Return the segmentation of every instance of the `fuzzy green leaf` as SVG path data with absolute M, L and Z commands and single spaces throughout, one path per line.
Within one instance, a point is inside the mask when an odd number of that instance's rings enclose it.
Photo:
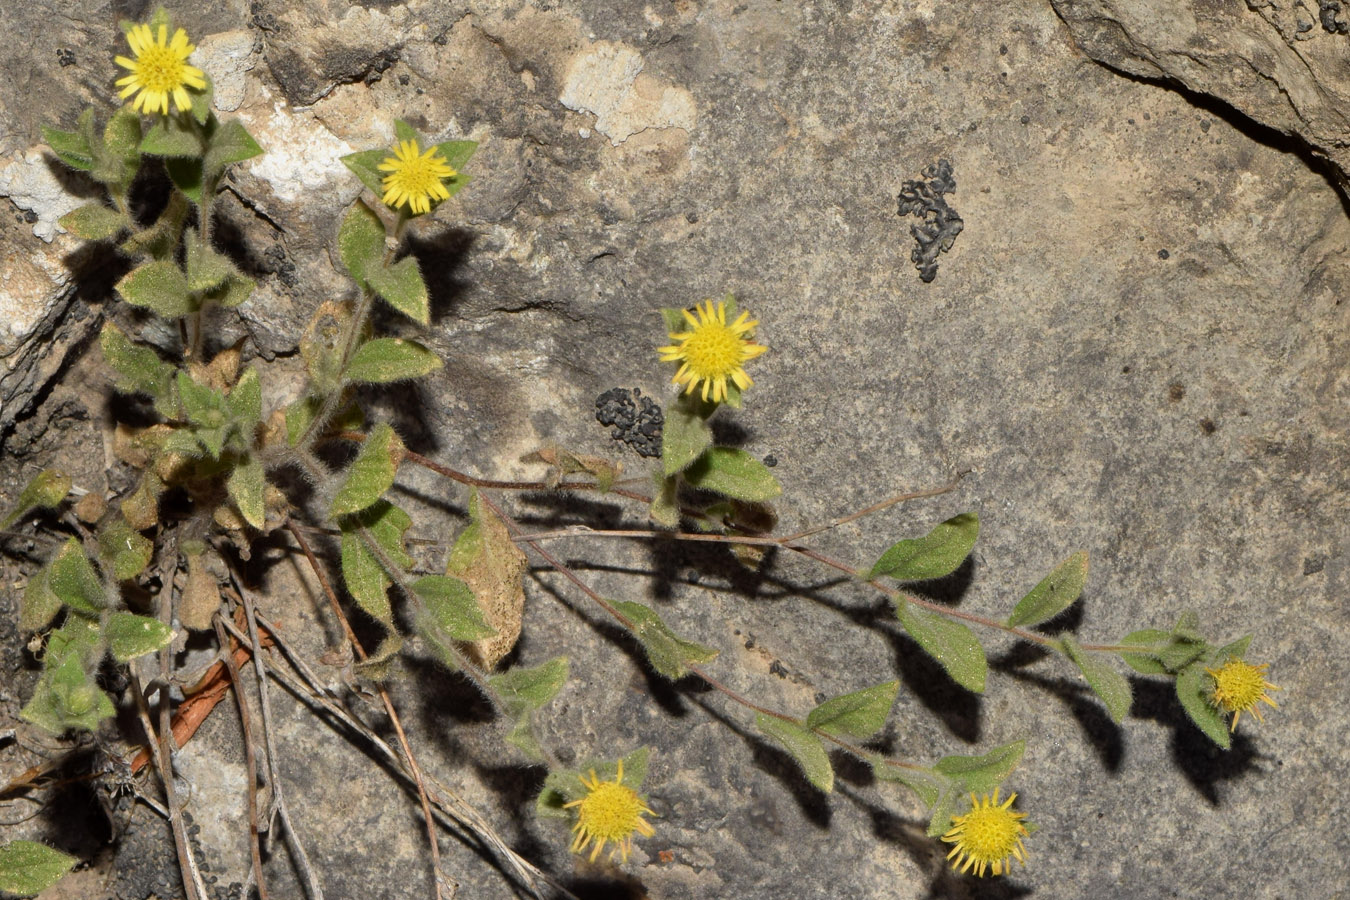
M 76 615 L 67 617 L 61 626 L 48 634 L 43 666 L 50 672 L 65 658 L 74 655 L 84 667 L 92 667 L 100 661 L 104 653 L 102 629 L 99 619 Z
M 395 138 L 397 142 L 412 141 L 417 142 L 420 146 L 422 138 L 416 130 L 408 123 L 400 118 L 394 121 Z
M 203 305 L 215 305 L 224 308 L 233 308 L 242 304 L 250 297 L 256 286 L 256 281 L 237 272 L 233 272 L 221 285 L 203 294 Z
M 339 256 L 348 272 L 360 285 L 367 285 L 367 272 L 380 269 L 385 252 L 386 229 L 379 217 L 362 201 L 358 200 L 348 211 L 339 228 L 338 239 Z
M 707 418 L 715 409 L 715 405 L 702 403 L 695 395 L 682 394 L 666 409 L 662 433 L 662 452 L 663 474 L 669 476 L 685 470 L 700 457 L 712 442 L 712 433 L 707 423 Z
M 48 626 L 61 609 L 62 601 L 49 587 L 47 578 L 48 574 L 47 569 L 43 568 L 33 575 L 28 581 L 21 600 L 19 626 L 21 630 L 31 632 L 40 630 Z
M 676 527 L 679 523 L 680 512 L 677 500 L 679 479 L 675 474 L 664 478 L 658 478 L 658 482 L 649 511 L 651 518 L 659 524 L 671 528 Z
M 450 576 L 430 575 L 418 579 L 409 586 L 432 614 L 437 624 L 452 638 L 459 641 L 473 641 L 495 635 L 497 631 L 487 624 L 470 588 L 464 581 Z
M 219 126 L 211 135 L 203 161 L 203 166 L 207 180 L 214 182 L 229 165 L 250 159 L 261 154 L 263 150 L 238 119 L 230 119 Z
M 197 382 L 185 371 L 178 371 L 176 381 L 179 395 L 185 415 L 193 427 L 192 434 L 214 459 L 219 459 L 229 430 L 230 422 L 227 413 L 225 396 L 210 386 Z
M 878 755 L 870 758 L 873 774 L 878 780 L 900 782 L 914 790 L 926 807 L 932 807 L 938 800 L 944 789 L 949 789 L 950 779 L 930 769 L 917 767 L 892 766 L 885 757 Z
M 117 291 L 128 303 L 150 309 L 162 317 L 173 318 L 188 315 L 196 310 L 197 304 L 189 294 L 187 278 L 175 263 L 167 260 L 159 260 L 144 265 L 132 271 L 115 286 Z
M 1000 746 L 981 756 L 965 756 L 955 755 L 943 757 L 934 767 L 936 771 L 957 781 L 962 792 L 988 793 L 1001 784 L 1019 763 L 1026 749 L 1026 740 L 1019 740 Z
M 497 693 L 508 714 L 517 715 L 540 708 L 552 700 L 565 684 L 570 672 L 570 665 L 567 656 L 558 656 L 536 667 L 514 667 L 502 673 L 488 676 L 488 682 Z
M 1066 653 L 1079 668 L 1088 684 L 1094 692 L 1103 702 L 1115 722 L 1121 722 L 1131 709 L 1132 693 L 1128 680 L 1100 657 L 1083 650 L 1074 636 L 1067 633 L 1060 636 L 1060 641 Z
M 134 578 L 146 569 L 153 557 L 154 545 L 150 540 L 132 528 L 125 518 L 118 516 L 109 520 L 101 530 L 98 537 L 100 560 L 117 581 L 124 581 Z
M 241 374 L 225 399 L 225 407 L 231 417 L 243 432 L 247 432 L 262 422 L 262 403 L 260 377 L 255 366 L 250 366 Z
M 781 487 L 765 465 L 743 450 L 723 447 L 713 447 L 708 449 L 685 470 L 684 476 L 689 485 L 743 501 L 764 501 L 781 495 Z
M 55 469 L 47 469 L 40 472 L 30 480 L 20 493 L 15 504 L 0 524 L 0 529 L 7 529 L 32 508 L 55 508 L 60 504 L 71 490 L 73 482 L 70 476 Z
M 436 144 L 435 148 L 445 160 L 448 165 L 458 173 L 462 173 L 469 160 L 474 154 L 478 145 L 476 141 L 462 140 L 456 141 L 447 141 Z
M 172 192 L 168 204 L 157 220 L 148 228 L 135 232 L 119 246 L 124 252 L 133 257 L 147 255 L 160 260 L 173 260 L 177 250 L 182 226 L 191 208 L 187 198 L 180 192 Z
M 201 205 L 203 200 L 204 177 L 202 160 L 198 158 L 180 157 L 168 157 L 163 159 L 163 166 L 174 186 L 189 200 L 194 204 Z
M 660 618 L 655 611 L 645 605 L 628 601 L 612 601 L 613 605 L 630 621 L 631 631 L 640 642 L 654 669 L 665 677 L 675 681 L 687 674 L 687 665 L 709 662 L 717 656 L 719 651 L 678 637 Z
M 194 128 L 178 116 L 160 116 L 155 118 L 140 144 L 140 152 L 147 155 L 166 157 L 189 158 L 200 158 L 204 154 L 201 140 Z
M 1006 623 L 1012 627 L 1035 625 L 1053 618 L 1077 600 L 1084 587 L 1088 570 L 1088 553 L 1080 551 L 1067 559 L 1028 593 L 1017 605 Z
M 1162 649 L 1158 655 L 1158 660 L 1168 672 L 1175 672 L 1179 671 L 1205 654 L 1209 649 L 1208 644 L 1202 641 L 1198 642 L 1174 638 L 1171 644 Z
M 756 713 L 756 727 L 784 748 L 802 768 L 811 784 L 827 794 L 832 790 L 834 774 L 833 769 L 820 738 L 807 728 L 794 722 L 767 715 L 763 713 Z
M 104 631 L 111 653 L 118 662 L 125 662 L 167 647 L 174 637 L 173 629 L 156 619 L 124 612 L 114 612 L 108 618 Z
M 109 697 L 93 683 L 84 669 L 79 654 L 69 653 L 50 667 L 38 683 L 31 701 L 20 711 L 20 717 L 56 735 L 72 728 L 95 731 L 101 721 L 114 715 L 115 709 Z
M 367 268 L 366 275 L 370 286 L 376 293 L 393 307 L 421 325 L 429 324 L 429 298 L 427 286 L 421 275 L 415 257 L 405 257 L 393 265 L 386 267 L 372 266 Z
M 1231 727 L 1224 714 L 1212 702 L 1214 687 L 1213 679 L 1207 673 L 1203 664 L 1196 663 L 1177 674 L 1175 688 L 1178 699 L 1188 716 L 1207 737 L 1221 748 L 1227 750 L 1231 745 Z
M 987 674 L 987 662 L 982 648 L 973 632 L 963 624 L 915 607 L 906 601 L 901 601 L 896 608 L 896 614 L 905 630 L 925 651 L 939 662 L 954 681 L 975 693 L 983 693 Z
M 102 583 L 79 542 L 74 538 L 70 538 L 46 566 L 47 586 L 64 603 L 80 613 L 97 617 L 107 604 L 107 596 Z
M 191 114 L 196 121 L 210 130 L 209 124 L 213 116 L 212 107 L 214 96 L 214 83 L 209 73 L 203 73 L 205 84 L 204 88 L 200 89 L 189 90 Z
M 158 409 L 160 402 L 176 406 L 175 368 L 162 360 L 151 348 L 135 344 L 113 323 L 109 322 L 104 325 L 100 335 L 100 348 L 107 363 L 120 376 L 116 383 L 117 390 L 130 393 L 144 393 L 156 400 Z
M 350 382 L 373 383 L 388 383 L 417 378 L 441 368 L 443 364 L 440 358 L 432 351 L 418 343 L 400 338 L 376 338 L 361 345 L 353 355 L 344 373 L 345 379 Z
M 1246 635 L 1212 652 L 1208 658 L 1212 663 L 1221 664 L 1225 662 L 1230 658 L 1244 658 L 1252 639 L 1252 635 Z
M 226 482 L 227 491 L 244 519 L 254 528 L 260 530 L 264 527 L 265 513 L 264 491 L 266 482 L 263 464 L 258 457 L 250 453 L 236 461 L 234 468 Z
M 1121 658 L 1134 670 L 1143 674 L 1165 674 L 1169 671 L 1157 658 L 1162 649 L 1170 644 L 1172 637 L 1171 633 L 1157 629 L 1141 629 L 1126 635 L 1119 643 L 1140 646 L 1140 653 L 1120 653 Z
M 963 795 L 957 783 L 949 780 L 944 785 L 936 801 L 931 805 L 929 822 L 925 833 L 932 838 L 937 838 L 944 834 L 950 829 L 957 803 Z
M 391 156 L 391 151 L 384 149 L 372 149 L 342 156 L 341 160 L 358 178 L 369 189 L 378 197 L 382 197 L 384 193 L 383 182 L 384 174 L 377 168 L 385 159 Z
M 130 222 L 125 215 L 99 203 L 91 203 L 67 213 L 58 220 L 58 224 L 77 237 L 87 240 L 102 240 L 116 236 L 120 231 L 130 226 Z
M 195 229 L 189 229 L 185 237 L 187 285 L 189 290 L 195 292 L 205 291 L 221 286 L 228 278 L 237 273 L 233 263 L 226 257 L 205 244 Z
M 392 613 L 387 594 L 391 580 L 379 558 L 373 553 L 362 538 L 362 528 L 396 564 L 407 566 L 412 562 L 403 547 L 403 536 L 412 521 L 404 511 L 386 501 L 381 500 L 357 514 L 343 517 L 340 521 L 341 531 L 341 567 L 345 584 L 358 605 L 374 619 L 392 627 Z
M 330 514 L 336 517 L 358 512 L 376 503 L 384 492 L 392 485 L 405 451 L 402 442 L 388 424 L 380 423 L 373 428 L 362 445 L 332 503 Z
M 42 125 L 42 132 L 44 140 L 57 156 L 69 167 L 82 171 L 90 171 L 94 166 L 94 157 L 90 139 L 93 123 L 93 110 L 91 106 L 81 114 L 79 129 L 75 132 L 67 132 Z
M 116 157 L 125 162 L 133 164 L 139 161 L 139 146 L 143 135 L 141 115 L 129 107 L 122 106 L 112 115 L 104 128 L 103 137 L 104 149 L 108 155 Z
M 940 524 L 922 538 L 898 541 L 884 553 L 866 576 L 869 580 L 885 575 L 901 581 L 914 581 L 940 578 L 956 570 L 969 555 L 978 536 L 979 522 L 977 514 L 972 512 L 958 515 Z
M 825 701 L 810 712 L 807 718 L 808 727 L 822 730 L 831 735 L 866 739 L 882 729 L 899 690 L 899 680 L 894 680 Z
M 53 885 L 77 863 L 78 859 L 38 843 L 27 841 L 14 841 L 0 847 L 0 891 L 23 896 L 35 895 Z

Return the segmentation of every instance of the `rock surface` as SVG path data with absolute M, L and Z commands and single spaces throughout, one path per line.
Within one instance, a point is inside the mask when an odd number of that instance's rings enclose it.
M 1081 48 L 1093 58 L 1117 70 L 1144 78 L 1165 80 L 1195 94 L 1215 99 L 1260 124 L 1302 140 L 1315 155 L 1329 161 L 1343 190 L 1350 191 L 1350 5 L 1337 0 L 1247 0 L 1246 5 L 1187 0 L 1051 0 Z
M 519 663 L 569 654 L 574 678 L 541 718 L 544 741 L 567 763 L 654 746 L 648 791 L 658 834 L 639 843 L 624 874 L 570 857 L 565 828 L 531 818 L 540 772 L 517 767 L 467 687 L 413 656 L 393 689 L 424 767 L 473 802 L 512 845 L 585 897 L 1106 897 L 1321 896 L 1342 877 L 1348 806 L 1337 801 L 1350 756 L 1345 744 L 1350 522 L 1350 223 L 1343 196 L 1285 143 L 1161 85 L 1118 76 L 1082 54 L 1071 3 L 1037 4 L 694 2 L 396 4 L 262 0 L 182 13 L 193 36 L 252 35 L 237 112 L 268 154 L 240 168 L 220 200 L 221 234 L 260 281 L 239 325 L 221 319 L 220 340 L 248 335 L 270 408 L 289 402 L 300 384 L 292 346 L 316 305 L 353 292 L 331 251 L 337 220 L 361 188 L 336 158 L 390 142 L 394 117 L 441 137 L 479 140 L 472 184 L 419 228 L 411 243 L 433 288 L 429 341 L 447 362 L 435 378 L 368 397 L 414 449 L 487 477 L 540 476 L 516 460 L 546 442 L 623 458 L 630 476 L 650 465 L 594 420 L 596 397 L 617 386 L 669 399 L 658 310 L 733 291 L 762 323 L 754 386 L 723 436 L 779 463 L 781 530 L 793 531 L 971 468 L 958 492 L 829 531 L 817 546 L 856 565 L 966 508 L 983 519 L 976 558 L 939 592 L 969 610 L 1000 617 L 1057 562 L 1081 547 L 1093 556 L 1088 592 L 1066 623 L 1086 641 L 1110 641 L 1193 608 L 1216 639 L 1255 632 L 1252 654 L 1284 690 L 1262 729 L 1241 725 L 1233 752 L 1215 751 L 1187 722 L 1166 687 L 1138 677 L 1133 713 L 1117 728 L 1066 665 L 982 632 L 994 666 L 985 696 L 963 693 L 901 633 L 878 596 L 781 553 L 756 577 L 719 552 L 572 539 L 556 546 L 603 595 L 651 602 L 682 636 L 722 649 L 713 673 L 760 704 L 802 714 L 822 697 L 902 678 L 887 749 L 923 762 L 1028 737 L 1027 759 L 1008 783 L 1040 829 L 1028 842 L 1032 864 L 1000 883 L 953 876 L 909 796 L 841 760 L 835 794 L 818 795 L 740 709 L 697 689 L 676 691 L 647 675 L 636 649 L 545 567 L 531 579 Z M 283 775 L 300 831 L 330 896 L 378 898 L 430 895 L 418 806 L 360 748 L 276 690 Z M 0 153 L 10 160 L 41 152 L 40 122 L 71 123 L 83 102 L 113 108 L 111 54 L 120 51 L 101 3 L 56 16 L 36 4 L 7 4 L 0 25 L 36 36 L 31 47 L 0 47 Z M 65 352 L 38 344 L 48 372 L 80 375 L 62 392 L 31 388 L 0 467 L 0 495 L 8 497 L 40 465 L 73 465 L 85 489 L 126 488 L 126 470 L 102 464 L 97 354 L 62 369 Z M 202 849 L 221 888 L 247 871 L 236 713 L 224 703 L 182 753 Z M 900 186 L 948 158 L 963 229 L 928 285 L 913 267 L 910 220 L 895 215 Z M 313 661 L 339 640 L 335 627 L 280 545 L 254 554 L 262 605 Z M 145 814 L 107 880 L 109 897 L 144 900 L 172 862 L 160 824 Z M 14 293 L 61 323 L 58 280 L 75 241 L 5 221 L 6 259 L 40 257 L 48 281 Z M 406 467 L 402 478 L 417 537 L 441 541 L 462 524 L 463 493 Z M 1267 119 L 1213 88 L 1220 100 L 1346 164 L 1332 115 L 1303 102 Z M 641 507 L 506 498 L 533 527 L 644 521 Z M 504 896 L 509 887 L 469 844 L 443 840 L 446 868 L 467 896 Z M 274 896 L 300 896 L 279 847 L 269 867 Z M 68 439 L 40 438 L 75 402 L 86 412 Z M 62 822 L 37 818 L 24 834 L 63 841 Z M 1299 53 L 1329 53 L 1346 36 L 1319 32 Z M 0 745 L 6 774 L 35 761 Z M 444 567 L 443 546 L 421 549 L 425 570 Z M 361 715 L 387 731 L 375 706 L 353 697 Z M 340 660 L 320 671 L 345 692 Z M 101 296 L 90 309 L 121 317 L 116 303 Z

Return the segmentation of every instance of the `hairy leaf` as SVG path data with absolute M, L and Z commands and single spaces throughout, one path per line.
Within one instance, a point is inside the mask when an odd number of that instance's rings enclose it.
M 32 508 L 55 508 L 60 504 L 71 490 L 73 482 L 70 476 L 56 469 L 47 469 L 40 472 L 25 485 L 11 510 L 0 524 L 0 529 L 7 529 Z
M 1059 637 L 1066 653 L 1078 667 L 1091 688 L 1103 702 L 1115 722 L 1121 722 L 1131 709 L 1132 693 L 1128 680 L 1100 657 L 1083 650 L 1074 635 L 1066 633 Z
M 962 624 L 902 601 L 896 606 L 896 614 L 905 630 L 921 647 L 941 664 L 952 679 L 967 689 L 977 693 L 983 693 L 987 672 L 987 661 L 978 640 L 970 629 Z
M 169 627 L 156 619 L 124 612 L 112 612 L 103 630 L 111 652 L 117 661 L 124 662 L 160 650 L 172 641 L 174 633 Z
M 53 885 L 80 860 L 41 844 L 29 841 L 14 841 L 0 847 L 0 891 L 23 896 L 35 895 Z
M 388 424 L 380 423 L 373 428 L 362 445 L 331 505 L 330 514 L 335 517 L 356 513 L 376 503 L 384 492 L 392 485 L 405 451 L 402 442 Z
M 371 288 L 395 309 L 422 325 L 429 324 L 429 298 L 428 289 L 418 267 L 416 259 L 409 256 L 388 267 L 375 265 L 366 267 L 366 278 Z
M 641 644 L 654 669 L 664 677 L 674 680 L 681 678 L 688 672 L 687 665 L 709 662 L 717 656 L 720 651 L 681 638 L 674 633 L 651 608 L 639 603 L 627 601 L 612 601 L 613 605 L 630 621 L 631 631 Z
M 922 538 L 898 541 L 884 553 L 866 576 L 870 579 L 885 575 L 903 581 L 913 581 L 940 578 L 956 570 L 969 555 L 975 543 L 979 528 L 978 516 L 973 512 L 958 515 L 940 524 Z
M 1007 622 L 1009 626 L 1015 627 L 1039 624 L 1056 616 L 1078 599 L 1084 587 L 1088 570 L 1088 553 L 1080 551 L 1061 563 L 1055 570 L 1032 589 L 1017 605 Z
M 781 495 L 781 486 L 764 464 L 743 450 L 723 447 L 711 447 L 704 451 L 684 472 L 685 479 L 692 486 L 744 501 L 764 501 Z
M 442 361 L 434 352 L 416 342 L 398 338 L 376 338 L 363 343 L 353 355 L 344 372 L 347 381 L 362 383 L 388 383 L 412 379 L 425 375 L 442 367 Z
M 882 729 L 899 690 L 899 680 L 889 682 L 847 694 L 825 701 L 810 712 L 807 718 L 807 727 L 820 729 L 832 735 L 866 739 Z
M 820 738 L 807 728 L 794 722 L 767 715 L 763 713 L 756 713 L 756 727 L 784 748 L 802 768 L 811 784 L 827 793 L 832 790 L 834 775 L 833 769 Z

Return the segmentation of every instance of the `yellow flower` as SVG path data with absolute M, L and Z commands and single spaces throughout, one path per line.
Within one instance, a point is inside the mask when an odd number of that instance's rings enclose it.
M 669 333 L 670 339 L 679 343 L 659 348 L 662 361 L 682 363 L 671 382 L 686 385 L 685 393 L 692 393 L 702 384 L 702 399 L 708 402 L 710 391 L 713 403 L 726 399 L 728 378 L 742 391 L 752 385 L 754 381 L 744 372 L 743 364 L 765 352 L 768 347 L 750 342 L 757 322 L 749 319 L 749 312 L 744 312 L 729 326 L 726 321 L 725 301 L 706 300 L 702 307 L 695 307 L 695 312 L 682 311 L 691 330 Z
M 976 876 L 983 877 L 988 867 L 996 877 L 1010 870 L 1009 858 L 1015 858 L 1025 866 L 1026 852 L 1021 839 L 1030 832 L 1022 822 L 1026 814 L 1012 811 L 1010 807 L 1016 798 L 1016 793 L 1011 794 L 1003 804 L 999 805 L 999 790 L 996 789 L 991 800 L 987 794 L 981 800 L 971 793 L 972 810 L 968 813 L 953 817 L 951 829 L 942 836 L 943 841 L 956 844 L 947 857 L 964 874 L 974 867 Z
M 416 140 L 399 141 L 394 151 L 395 156 L 387 157 L 377 168 L 390 174 L 383 177 L 383 202 L 395 208 L 406 204 L 414 215 L 430 212 L 432 202 L 447 199 L 449 194 L 442 181 L 457 174 L 435 146 L 422 153 Z
M 581 779 L 589 792 L 581 799 L 564 804 L 564 808 L 578 807 L 578 819 L 573 829 L 576 836 L 569 850 L 574 853 L 582 853 L 589 844 L 595 843 L 589 858 L 593 862 L 608 842 L 614 842 L 615 846 L 610 855 L 611 860 L 617 852 L 626 863 L 631 852 L 634 831 L 650 838 L 654 833 L 651 825 L 641 817 L 643 813 L 654 814 L 632 789 L 623 784 L 623 761 L 619 760 L 615 782 L 601 782 L 593 768 L 590 772 L 590 780 Z
M 159 25 L 157 39 L 149 25 L 139 24 L 132 27 L 126 36 L 131 49 L 136 56 L 135 60 L 118 55 L 114 61 L 131 72 L 116 81 L 122 100 L 135 93 L 131 106 L 141 112 L 168 114 L 170 95 L 179 113 L 191 109 L 191 98 L 187 89 L 205 89 L 206 83 L 202 70 L 185 63 L 196 47 L 189 42 L 186 32 L 179 27 L 169 40 L 167 25 Z
M 1210 699 L 1214 707 L 1233 715 L 1230 731 L 1234 730 L 1242 713 L 1248 712 L 1262 723 L 1262 714 L 1257 706 L 1258 702 L 1264 702 L 1274 708 L 1279 708 L 1266 692 L 1281 690 L 1264 679 L 1264 673 L 1269 664 L 1254 666 L 1237 657 L 1230 657 L 1219 670 L 1205 669 L 1214 679 L 1215 687 Z

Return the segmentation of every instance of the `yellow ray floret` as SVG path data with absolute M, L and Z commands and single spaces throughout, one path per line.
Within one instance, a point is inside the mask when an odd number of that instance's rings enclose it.
M 643 813 L 654 814 L 634 791 L 623 783 L 623 761 L 619 760 L 615 781 L 601 782 L 593 768 L 590 772 L 590 780 L 582 779 L 582 783 L 589 792 L 581 799 L 564 804 L 564 808 L 577 808 L 577 821 L 573 828 L 575 836 L 570 849 L 575 853 L 583 853 L 588 845 L 595 844 L 589 858 L 593 862 L 609 841 L 616 844 L 610 855 L 611 860 L 617 852 L 626 863 L 631 852 L 634 832 L 650 838 L 654 833 L 652 826 L 641 817 Z
M 728 379 L 743 391 L 754 383 L 742 365 L 765 352 L 767 347 L 752 342 L 757 321 L 749 319 L 749 312 L 742 312 L 731 325 L 727 323 L 725 301 L 707 300 L 692 312 L 686 309 L 682 312 L 690 330 L 669 333 L 670 339 L 678 343 L 659 348 L 662 361 L 682 363 L 671 382 L 685 385 L 685 393 L 692 393 L 702 385 L 701 397 L 705 401 L 722 402 L 727 396 Z
M 1273 708 L 1279 707 L 1268 695 L 1267 691 L 1277 691 L 1281 689 L 1265 680 L 1264 674 L 1269 664 L 1254 666 L 1237 657 L 1230 657 L 1219 670 L 1205 669 L 1214 679 L 1215 686 L 1210 698 L 1214 707 L 1233 716 L 1229 731 L 1234 731 L 1242 713 L 1247 712 L 1262 723 L 1263 717 L 1257 703 L 1264 702 Z
M 132 27 L 126 36 L 135 59 L 117 55 L 114 62 L 131 72 L 116 81 L 122 100 L 136 93 L 131 103 L 134 109 L 147 113 L 168 115 L 170 96 L 179 113 L 191 109 L 191 97 L 188 88 L 199 90 L 206 88 L 205 73 L 185 62 L 195 49 L 183 29 L 177 29 L 169 40 L 167 25 L 159 25 L 156 35 L 149 25 L 139 24 Z
M 434 146 L 422 153 L 416 140 L 404 140 L 395 147 L 393 156 L 385 158 L 377 169 L 389 173 L 383 177 L 383 202 L 394 208 L 406 204 L 415 216 L 429 212 L 433 201 L 439 202 L 449 197 L 449 193 L 442 181 L 447 178 L 453 178 L 457 173 Z

